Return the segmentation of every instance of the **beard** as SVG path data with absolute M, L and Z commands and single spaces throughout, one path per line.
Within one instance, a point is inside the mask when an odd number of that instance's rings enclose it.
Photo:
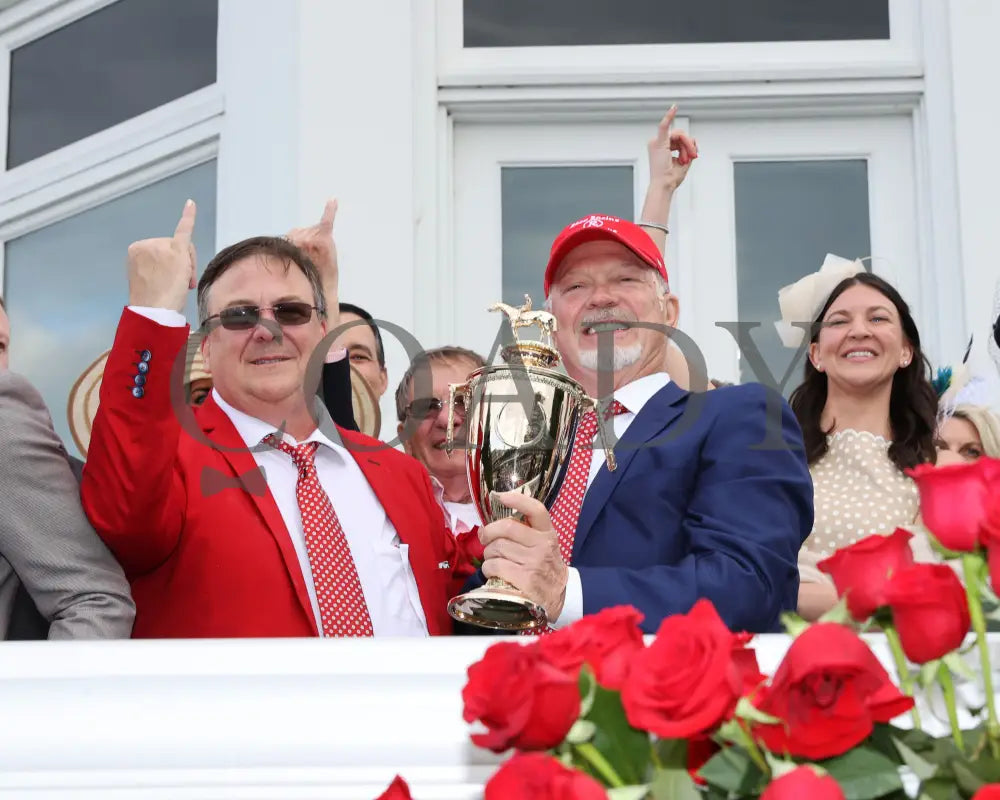
M 613 353 L 613 371 L 617 372 L 638 362 L 642 354 L 642 347 L 641 342 L 626 346 L 615 346 Z M 598 371 L 599 363 L 598 348 L 586 350 L 580 350 L 578 356 L 581 366 L 592 371 Z

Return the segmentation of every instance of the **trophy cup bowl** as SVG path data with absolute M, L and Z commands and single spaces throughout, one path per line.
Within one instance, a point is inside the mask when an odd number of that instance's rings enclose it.
M 537 499 L 550 509 L 565 476 L 571 444 L 582 412 L 592 402 L 577 382 L 551 369 L 515 364 L 482 367 L 471 374 L 465 384 L 450 386 L 449 407 L 449 440 L 452 436 L 454 402 L 459 395 L 465 400 L 467 436 L 465 458 L 471 496 L 484 523 L 521 515 L 496 500 L 494 493 L 516 491 Z M 457 620 L 496 630 L 522 631 L 542 627 L 546 622 L 545 610 L 507 582 L 495 577 L 488 579 L 484 586 L 451 599 L 447 611 Z

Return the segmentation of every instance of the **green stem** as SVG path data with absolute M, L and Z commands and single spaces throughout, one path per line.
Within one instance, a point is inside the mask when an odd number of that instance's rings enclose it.
M 914 697 L 914 684 L 904 652 L 897 632 L 892 622 L 883 622 L 882 626 L 888 641 L 895 663 L 901 687 L 908 696 Z M 922 729 L 921 719 L 915 703 L 911 711 L 914 727 L 918 730 Z
M 659 770 L 663 769 L 663 765 L 659 757 L 655 743 L 651 741 L 650 748 L 651 760 L 655 768 Z
M 605 758 L 597 748 L 590 743 L 581 743 L 573 746 L 577 753 L 593 767 L 612 788 L 621 787 L 626 785 L 610 763 Z
M 988 713 L 987 730 L 991 751 L 995 758 L 1000 757 L 1000 725 L 998 721 L 994 693 L 988 644 L 986 638 L 986 626 L 981 604 L 979 585 L 979 574 L 982 561 L 980 556 L 973 554 L 963 554 L 962 559 L 967 598 L 972 625 L 975 632 L 980 656 L 982 673 Z
M 947 665 L 942 662 L 938 670 L 938 679 L 942 687 L 948 715 L 954 741 L 960 752 L 965 752 L 963 735 L 959 724 L 956 705 L 954 685 L 951 673 Z
M 741 735 L 742 743 L 746 749 L 751 759 L 768 779 L 771 777 L 771 771 L 766 759 L 753 737 L 746 729 L 741 721 L 737 720 L 737 725 Z

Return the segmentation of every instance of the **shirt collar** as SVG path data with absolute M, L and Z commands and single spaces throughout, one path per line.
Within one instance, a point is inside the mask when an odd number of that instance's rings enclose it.
M 214 386 L 212 390 L 213 399 L 230 420 L 248 448 L 255 448 L 267 437 L 277 432 L 275 427 L 236 408 L 223 399 Z M 317 427 L 303 442 L 298 442 L 286 432 L 283 436 L 283 440 L 293 445 L 308 442 L 317 442 L 329 448 L 337 455 L 342 456 L 348 455 L 346 449 L 341 445 L 334 442 Z
M 667 372 L 657 372 L 637 379 L 614 391 L 614 399 L 618 401 L 631 413 L 637 415 L 651 398 L 670 382 L 670 378 Z

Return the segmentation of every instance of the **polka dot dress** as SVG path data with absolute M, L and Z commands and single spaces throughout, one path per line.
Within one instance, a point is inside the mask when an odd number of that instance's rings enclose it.
M 814 486 L 815 517 L 813 530 L 803 547 L 822 558 L 871 534 L 889 534 L 898 527 L 911 527 L 917 518 L 919 507 L 919 495 L 915 484 L 897 468 L 888 456 L 889 440 L 866 432 L 845 430 L 827 437 L 829 451 L 810 468 Z
M 298 469 L 296 496 L 301 514 L 306 546 L 319 606 L 323 637 L 373 637 L 373 627 L 349 545 L 329 497 L 319 481 L 315 466 L 315 456 L 319 442 L 309 442 L 295 446 L 268 436 L 265 442 L 290 456 Z

